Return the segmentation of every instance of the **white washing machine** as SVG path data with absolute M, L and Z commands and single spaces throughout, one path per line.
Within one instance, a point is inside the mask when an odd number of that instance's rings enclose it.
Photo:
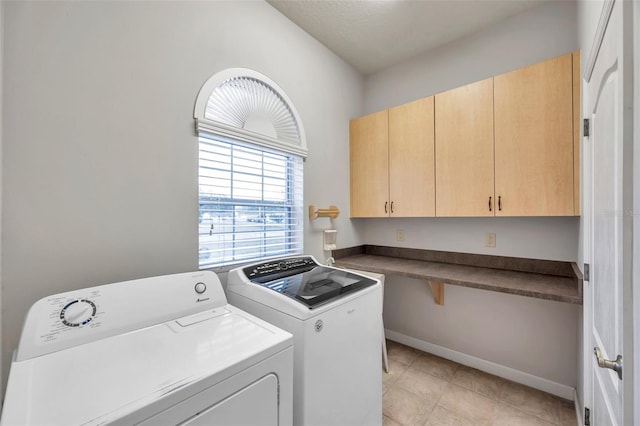
M 218 277 L 213 272 L 195 272 L 142 279 L 89 288 L 50 296 L 35 303 L 27 315 L 20 342 L 12 361 L 1 421 L 1 425 L 174 425 L 178 424 L 261 425 L 290 425 L 292 421 L 292 394 L 293 354 L 291 334 L 228 304 Z
M 227 295 L 231 303 L 293 334 L 294 342 L 294 424 L 300 426 L 359 425 L 380 425 L 382 421 L 382 387 L 381 356 L 382 302 L 381 285 L 378 280 L 345 270 L 319 265 L 312 256 L 300 256 L 270 261 L 232 270 L 228 274 Z

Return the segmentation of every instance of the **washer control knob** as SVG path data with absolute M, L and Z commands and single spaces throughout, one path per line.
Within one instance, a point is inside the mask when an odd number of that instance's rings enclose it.
M 205 283 L 199 282 L 195 285 L 195 289 L 196 293 L 201 294 L 205 292 L 206 290 L 206 285 L 204 284 Z

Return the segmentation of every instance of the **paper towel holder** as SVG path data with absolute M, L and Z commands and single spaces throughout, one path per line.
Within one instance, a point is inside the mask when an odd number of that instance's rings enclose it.
M 339 215 L 340 211 L 337 206 L 330 205 L 328 209 L 322 209 L 318 208 L 314 205 L 309 205 L 309 220 L 313 220 L 319 217 L 328 217 L 332 219 L 336 219 Z

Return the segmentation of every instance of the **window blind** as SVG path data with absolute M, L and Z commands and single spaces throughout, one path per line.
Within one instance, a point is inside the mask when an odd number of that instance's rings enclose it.
M 238 141 L 201 133 L 199 139 L 199 262 L 201 269 L 228 265 L 272 257 L 302 253 L 303 245 L 302 199 L 303 175 L 302 157 L 248 144 Z

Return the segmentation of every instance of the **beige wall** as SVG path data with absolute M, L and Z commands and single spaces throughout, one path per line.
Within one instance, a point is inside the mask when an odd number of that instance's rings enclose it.
M 634 217 L 633 228 L 635 230 L 633 252 L 633 286 L 636 297 L 634 299 L 634 326 L 634 354 L 640 354 L 640 297 L 637 296 L 640 292 L 640 213 L 640 184 L 636 184 L 640 181 L 640 119 L 636 114 L 634 122 L 634 176 L 633 180 L 634 184 L 634 210 L 636 213 Z M 634 399 L 633 403 L 634 411 L 634 419 L 640 422 L 640 365 L 636 362 L 634 370 Z M 634 59 L 634 111 L 640 111 L 640 54 L 635 54 Z M 640 2 L 636 1 L 633 4 L 634 33 L 633 52 L 640 52 Z
M 386 329 L 432 344 L 571 387 L 575 387 L 576 375 L 576 351 L 578 336 L 577 318 L 582 308 L 576 305 L 449 285 L 445 285 L 444 306 L 434 304 L 431 290 L 426 281 L 387 275 L 385 282 L 384 324 Z
M 3 192 L 2 177 L 3 151 L 3 106 L 4 102 L 3 93 L 4 71 L 3 61 L 4 55 L 4 32 L 0 29 L 0 260 L 2 260 L 2 243 L 3 239 L 2 234 L 2 196 Z M 0 28 L 4 28 L 4 2 L 0 2 Z M 3 343 L 2 320 L 1 309 L 0 311 L 0 354 L 2 354 Z M 0 307 L 2 306 L 2 262 L 0 261 Z M 4 387 L 0 385 L 0 401 L 3 400 L 4 393 L 3 391 Z M 4 370 L 2 362 L 0 362 L 0 378 L 2 377 L 2 373 Z
M 348 118 L 362 114 L 363 81 L 358 73 L 263 1 L 167 2 L 3 2 L 6 23 L 2 28 L 5 45 L 4 65 L 3 164 L 2 330 L 3 334 L 2 363 L 5 372 L 28 308 L 38 299 L 54 293 L 129 279 L 197 269 L 197 142 L 194 131 L 193 106 L 200 87 L 212 74 L 230 67 L 248 67 L 269 76 L 287 93 L 302 118 L 310 154 L 305 164 L 305 204 L 348 206 Z M 305 226 L 305 251 L 323 258 L 321 229 L 329 226 L 329 220 Z M 335 223 L 342 245 L 360 244 L 359 230 L 344 213 Z
M 528 257 L 576 260 L 579 221 L 573 218 L 348 220 L 348 119 L 576 49 L 574 3 L 556 1 L 419 58 L 369 77 L 366 82 L 350 67 L 262 1 L 174 2 L 2 2 L 6 21 L 2 31 L 5 46 L 4 61 L 2 189 L 2 355 L 4 372 L 17 341 L 26 310 L 36 299 L 57 292 L 133 278 L 191 270 L 197 268 L 197 156 L 191 111 L 198 89 L 211 74 L 228 67 L 248 67 L 268 75 L 284 89 L 300 113 L 308 139 L 309 158 L 305 164 L 305 204 L 336 205 L 344 212 L 332 225 L 328 220 L 305 223 L 305 251 L 323 260 L 322 229 L 337 227 L 339 248 L 368 243 L 395 245 L 395 228 L 406 229 L 406 246 L 485 253 L 483 232 L 496 231 L 498 246 L 492 252 Z M 576 306 L 468 289 L 447 290 L 445 308 L 430 306 L 428 291 L 416 280 L 401 281 L 387 276 L 386 324 L 396 330 L 573 387 L 577 378 L 564 360 L 575 358 Z M 538 342 L 541 349 L 552 350 L 555 342 L 564 342 L 560 366 L 552 366 L 528 352 L 531 342 Z M 557 327 L 533 334 L 533 340 L 525 338 L 541 318 Z M 472 319 L 479 333 L 470 341 L 463 328 Z M 490 315 L 496 304 L 506 308 L 500 323 Z M 493 348 L 512 348 L 508 355 L 493 353 Z M 496 323 L 500 332 L 491 334 Z
M 365 81 L 365 113 L 373 112 L 457 87 L 572 51 L 578 48 L 576 17 L 576 1 L 552 1 L 503 21 L 485 30 L 442 46 L 411 60 L 396 65 L 367 77 Z
M 500 364 L 574 389 L 578 382 L 578 323 L 582 313 L 581 307 L 465 288 L 446 287 L 444 308 L 433 305 L 429 290 L 419 281 L 387 276 L 385 312 L 386 327 L 401 334 L 491 362 Z M 578 49 L 576 15 L 576 3 L 572 1 L 550 2 L 497 24 L 485 30 L 368 77 L 365 81 L 365 112 L 373 112 L 479 80 Z M 580 241 L 580 218 L 446 218 L 414 219 L 397 219 L 362 220 L 366 243 L 428 249 L 546 259 L 577 261 Z M 486 232 L 496 232 L 497 248 L 485 248 L 483 239 Z M 404 229 L 406 238 L 404 242 L 396 242 L 395 229 Z M 551 361 L 544 354 L 554 354 Z

